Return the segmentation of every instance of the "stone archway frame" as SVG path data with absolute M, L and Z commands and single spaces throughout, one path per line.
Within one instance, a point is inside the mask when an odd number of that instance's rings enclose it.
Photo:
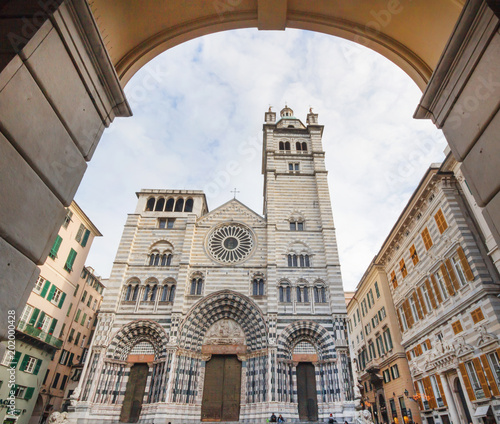
M 190 309 L 179 329 L 179 348 L 188 351 L 200 352 L 206 332 L 214 323 L 222 319 L 227 318 L 231 319 L 238 323 L 243 330 L 245 334 L 246 345 L 249 352 L 254 352 L 263 350 L 267 348 L 267 328 L 264 317 L 259 307 L 249 298 L 239 293 L 229 290 L 223 290 L 211 294 L 202 299 Z
M 129 323 L 120 328 L 112 338 L 106 353 L 106 358 L 121 361 L 126 360 L 126 357 L 134 345 L 138 342 L 143 341 L 147 341 L 151 343 L 154 349 L 155 361 L 165 359 L 167 354 L 167 345 L 169 338 L 169 334 L 156 322 L 151 320 L 141 319 Z
M 335 346 L 335 341 L 326 329 L 316 322 L 307 320 L 301 320 L 288 325 L 278 337 L 277 346 L 277 356 L 278 360 L 291 360 L 294 346 L 301 341 L 306 341 L 312 344 L 316 349 L 319 361 L 331 361 L 336 360 L 337 356 Z

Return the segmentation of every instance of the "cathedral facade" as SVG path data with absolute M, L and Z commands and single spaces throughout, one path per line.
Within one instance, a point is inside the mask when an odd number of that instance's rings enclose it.
M 305 125 L 285 106 L 278 121 L 273 111 L 266 112 L 263 135 L 264 215 L 259 215 L 234 198 L 210 212 L 203 192 L 187 190 L 143 190 L 139 192 L 136 210 L 127 218 L 81 383 L 73 417 L 78 423 L 109 422 L 173 423 L 208 421 L 265 421 L 272 413 L 281 414 L 289 421 L 322 421 L 332 413 L 341 423 L 354 415 L 353 383 L 348 348 L 345 303 L 322 144 L 323 126 L 318 124 L 318 115 L 309 111 Z

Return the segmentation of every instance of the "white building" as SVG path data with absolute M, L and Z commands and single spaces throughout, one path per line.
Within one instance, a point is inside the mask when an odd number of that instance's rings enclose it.
M 203 192 L 180 190 L 143 190 L 138 193 L 137 209 L 127 218 L 81 384 L 80 400 L 72 417 L 80 423 L 113 421 L 120 417 L 122 422 L 180 422 L 205 420 L 240 421 L 266 420 L 273 411 L 289 420 L 324 420 L 331 413 L 341 422 L 353 416 L 353 388 L 347 341 L 346 310 L 322 144 L 323 126 L 318 124 L 318 115 L 309 112 L 306 126 L 285 106 L 278 122 L 273 111 L 265 113 L 263 156 L 264 192 L 264 216 L 260 215 L 234 199 L 209 212 Z

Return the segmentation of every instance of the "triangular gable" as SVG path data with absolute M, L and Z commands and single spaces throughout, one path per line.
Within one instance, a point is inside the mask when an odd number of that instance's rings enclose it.
M 218 222 L 226 221 L 229 219 L 239 219 L 250 224 L 265 224 L 267 220 L 236 199 L 231 199 L 202 217 L 197 222 L 198 225 L 211 225 Z

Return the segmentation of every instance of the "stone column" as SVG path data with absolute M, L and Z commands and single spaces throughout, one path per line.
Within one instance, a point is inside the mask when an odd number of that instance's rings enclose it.
M 459 424 L 460 422 L 458 411 L 455 402 L 453 395 L 450 389 L 447 377 L 445 373 L 441 373 L 440 376 L 445 397 L 447 401 L 448 406 L 448 410 L 452 423 L 453 424 Z

